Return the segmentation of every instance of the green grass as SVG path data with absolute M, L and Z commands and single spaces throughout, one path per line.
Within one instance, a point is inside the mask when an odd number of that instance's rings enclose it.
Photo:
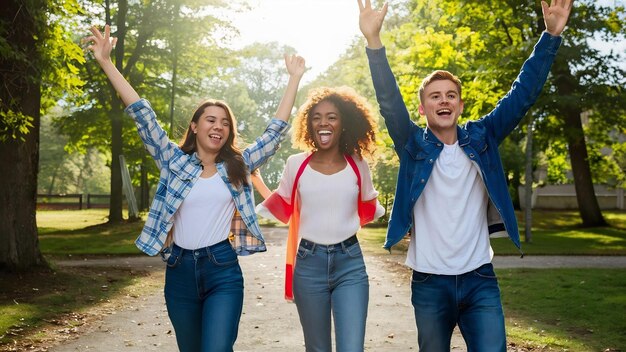
M 626 348 L 626 320 L 624 316 L 626 309 L 626 269 L 507 269 L 497 270 L 507 322 L 507 332 L 509 340 L 519 345 L 538 347 L 546 349 L 565 351 L 618 351 Z
M 582 223 L 578 211 L 534 211 L 532 219 L 532 241 L 525 243 L 523 213 L 517 213 L 522 244 L 522 250 L 525 254 L 536 255 L 626 255 L 626 212 L 612 211 L 604 211 L 603 214 L 610 226 L 590 228 L 581 228 Z M 515 255 L 519 253 L 508 238 L 498 238 L 491 241 L 494 252 L 498 255 Z
M 51 232 L 55 232 L 65 230 L 75 230 L 104 223 L 107 222 L 108 210 L 102 209 L 90 209 L 86 210 L 65 210 L 51 211 L 53 210 L 38 211 L 36 214 L 39 235 L 45 234 Z
M 40 248 L 43 254 L 55 256 L 74 255 L 95 255 L 99 254 L 118 255 L 141 255 L 134 243 L 143 226 L 143 221 L 129 222 L 116 225 L 110 225 L 104 224 L 107 220 L 108 211 L 104 209 L 91 209 L 76 211 L 38 211 L 37 216 Z

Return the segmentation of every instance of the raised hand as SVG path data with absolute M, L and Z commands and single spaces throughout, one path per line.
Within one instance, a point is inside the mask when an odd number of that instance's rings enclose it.
M 306 69 L 305 66 L 305 59 L 296 55 L 289 55 L 285 54 L 284 56 L 286 68 L 289 74 L 289 79 L 283 96 L 276 112 L 276 117 L 287 122 L 291 114 L 292 109 L 294 105 L 299 83 Z
M 386 15 L 388 7 L 386 2 L 380 10 L 373 9 L 371 5 L 371 0 L 365 0 L 365 3 L 361 2 L 364 0 L 357 0 L 360 12 L 359 19 L 359 27 L 368 43 L 368 47 L 375 49 L 382 47 L 382 43 L 380 39 L 380 33 L 384 19 Z
M 117 92 L 126 106 L 127 106 L 139 100 L 140 98 L 138 94 L 112 63 L 110 56 L 111 51 L 117 40 L 116 38 L 110 38 L 110 25 L 105 25 L 104 35 L 94 26 L 90 29 L 93 35 L 83 39 L 92 43 L 88 47 L 94 54 L 94 56 L 101 67 L 109 79 L 114 88 Z
M 543 16 L 547 32 L 554 36 L 559 36 L 563 32 L 571 11 L 573 0 L 552 0 L 550 5 L 545 1 L 541 1 Z
M 104 30 L 104 35 L 96 28 L 98 27 L 92 26 L 90 29 L 93 35 L 83 39 L 87 41 L 94 43 L 87 47 L 94 53 L 94 57 L 100 62 L 110 60 L 110 54 L 117 41 L 117 38 L 110 38 L 110 27 L 107 23 Z
M 306 69 L 305 64 L 305 60 L 303 57 L 296 55 L 291 55 L 285 54 L 284 57 L 286 68 L 290 76 L 302 77 Z

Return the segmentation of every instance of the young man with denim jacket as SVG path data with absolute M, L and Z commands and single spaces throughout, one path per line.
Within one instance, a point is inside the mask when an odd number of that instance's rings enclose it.
M 461 96 L 461 84 L 457 77 L 446 71 L 435 71 L 425 79 L 419 91 L 420 99 L 419 113 L 426 116 L 427 124 L 425 129 L 412 122 L 389 64 L 379 34 L 387 9 L 387 3 L 379 10 L 372 9 L 370 0 L 358 0 L 360 11 L 360 28 L 367 41 L 367 55 L 378 102 L 400 162 L 396 194 L 384 247 L 389 249 L 410 231 L 411 237 L 406 264 L 413 269 L 412 298 L 418 332 L 419 351 L 449 351 L 452 331 L 458 325 L 470 351 L 506 351 L 506 336 L 499 288 L 491 261 L 493 254 L 489 241 L 490 234 L 507 234 L 516 246 L 520 248 L 518 228 L 497 146 L 517 125 L 537 98 L 544 84 L 561 41 L 560 37 L 571 11 L 572 0 L 552 0 L 550 6 L 542 0 L 542 9 L 546 28 L 509 91 L 491 112 L 479 119 L 460 126 L 456 123 L 464 108 Z

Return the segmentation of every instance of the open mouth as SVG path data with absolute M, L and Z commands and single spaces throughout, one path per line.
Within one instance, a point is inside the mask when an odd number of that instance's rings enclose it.
M 332 135 L 332 132 L 328 130 L 319 130 L 318 133 L 320 140 L 321 143 L 324 144 L 329 143 L 331 139 Z
M 449 116 L 453 113 L 452 112 L 451 110 L 446 108 L 447 109 L 441 109 L 436 111 L 436 114 L 439 116 Z
M 220 141 L 222 140 L 222 136 L 215 134 L 210 134 L 209 137 L 210 138 L 213 140 Z

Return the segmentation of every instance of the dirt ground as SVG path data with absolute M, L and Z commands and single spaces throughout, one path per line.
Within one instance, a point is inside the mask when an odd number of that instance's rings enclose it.
M 235 347 L 235 351 L 304 351 L 303 338 L 295 305 L 283 300 L 283 276 L 286 228 L 269 228 L 264 230 L 268 246 L 268 252 L 240 258 L 245 280 L 245 298 L 238 339 Z M 55 339 L 54 345 L 35 350 L 60 352 L 79 351 L 177 351 L 175 337 L 167 315 L 161 285 L 146 295 L 134 297 L 126 297 L 106 309 L 100 309 L 98 316 L 79 326 L 65 338 Z M 404 262 L 404 255 L 375 255 L 366 253 L 366 263 L 370 281 L 370 297 L 365 346 L 366 351 L 396 352 L 401 351 L 417 351 L 417 335 L 410 298 L 410 270 L 398 263 Z M 626 267 L 626 257 L 607 257 L 603 259 L 567 257 L 494 257 L 495 267 L 616 267 Z M 117 266 L 150 269 L 155 277 L 163 281 L 164 264 L 159 258 L 141 256 L 128 258 L 117 258 L 113 264 Z M 97 265 L 112 266 L 111 259 L 94 259 L 90 260 L 57 262 L 57 265 L 68 266 Z M 452 342 L 452 351 L 466 351 L 465 344 L 456 330 Z

